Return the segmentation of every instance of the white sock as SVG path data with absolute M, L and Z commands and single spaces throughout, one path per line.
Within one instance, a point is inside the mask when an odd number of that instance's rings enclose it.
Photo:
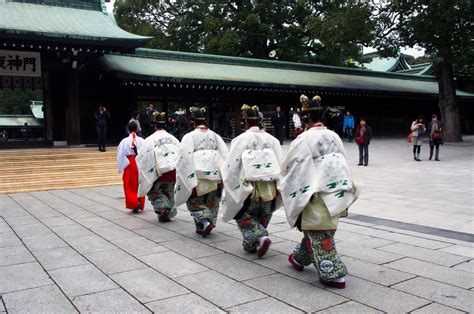
M 207 220 L 203 222 L 203 230 L 205 230 L 210 224 Z
M 266 239 L 270 239 L 269 238 L 268 236 L 263 236 L 259 238 L 259 246 L 261 247 Z
M 333 282 L 337 282 L 340 283 L 345 282 L 345 277 L 341 277 L 343 278 L 340 278 L 332 280 Z

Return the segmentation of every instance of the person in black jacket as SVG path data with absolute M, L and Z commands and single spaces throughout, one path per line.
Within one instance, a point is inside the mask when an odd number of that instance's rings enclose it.
M 432 116 L 432 120 L 429 124 L 427 130 L 429 137 L 430 153 L 429 160 L 432 160 L 433 156 L 433 152 L 435 151 L 435 159 L 436 161 L 440 161 L 439 156 L 439 148 L 440 146 L 443 142 L 443 132 L 444 126 L 442 122 L 443 121 L 438 120 L 437 115 L 433 114 Z
M 372 131 L 371 127 L 366 124 L 365 118 L 360 118 L 360 124 L 356 127 L 355 140 L 359 147 L 359 161 L 358 166 L 368 166 L 368 160 L 369 156 L 368 149 L 369 144 L 372 137 Z
M 275 113 L 273 114 L 272 119 L 272 123 L 274 127 L 275 137 L 279 140 L 281 145 L 283 145 L 284 134 L 285 122 L 285 116 L 283 112 L 281 112 L 281 110 L 280 106 L 278 106 Z
M 149 136 L 153 134 L 154 133 L 154 129 L 152 124 L 153 120 L 153 115 L 156 111 L 154 108 L 153 104 L 149 104 L 146 108 L 144 114 L 143 113 L 143 118 L 142 133 L 144 138 Z
M 107 125 L 107 121 L 110 117 L 110 114 L 103 105 L 99 105 L 98 109 L 95 113 L 96 127 L 98 138 L 98 145 L 99 151 L 104 152 L 106 151 L 105 145 L 106 137 Z

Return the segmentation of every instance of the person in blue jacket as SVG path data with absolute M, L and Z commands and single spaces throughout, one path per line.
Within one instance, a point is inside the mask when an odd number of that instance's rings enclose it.
M 343 128 L 343 132 L 345 132 L 348 138 L 349 143 L 354 141 L 354 138 L 353 133 L 355 124 L 354 119 L 354 118 L 349 111 L 347 111 L 345 116 L 344 117 Z

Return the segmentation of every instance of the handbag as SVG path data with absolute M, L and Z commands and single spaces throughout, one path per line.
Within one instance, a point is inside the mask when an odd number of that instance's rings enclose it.
M 432 137 L 433 140 L 439 140 L 443 139 L 443 135 L 442 132 L 438 131 L 434 131 L 431 137 Z
M 359 137 L 358 135 L 355 139 L 356 144 L 360 144 L 359 145 L 364 143 L 364 138 L 361 134 Z
M 254 182 L 263 181 L 273 181 L 278 179 L 281 171 L 279 163 L 275 153 L 272 149 L 265 148 L 261 150 L 245 150 L 242 155 L 242 161 L 244 173 L 245 180 Z
M 407 142 L 411 143 L 412 141 L 413 136 L 412 132 L 410 132 L 407 137 Z

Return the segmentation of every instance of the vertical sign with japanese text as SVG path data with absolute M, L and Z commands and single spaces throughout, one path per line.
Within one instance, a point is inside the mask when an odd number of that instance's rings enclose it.
M 15 76 L 20 76 L 41 77 L 41 66 L 40 53 L 38 52 L 18 51 L 0 50 L 0 75 Z

